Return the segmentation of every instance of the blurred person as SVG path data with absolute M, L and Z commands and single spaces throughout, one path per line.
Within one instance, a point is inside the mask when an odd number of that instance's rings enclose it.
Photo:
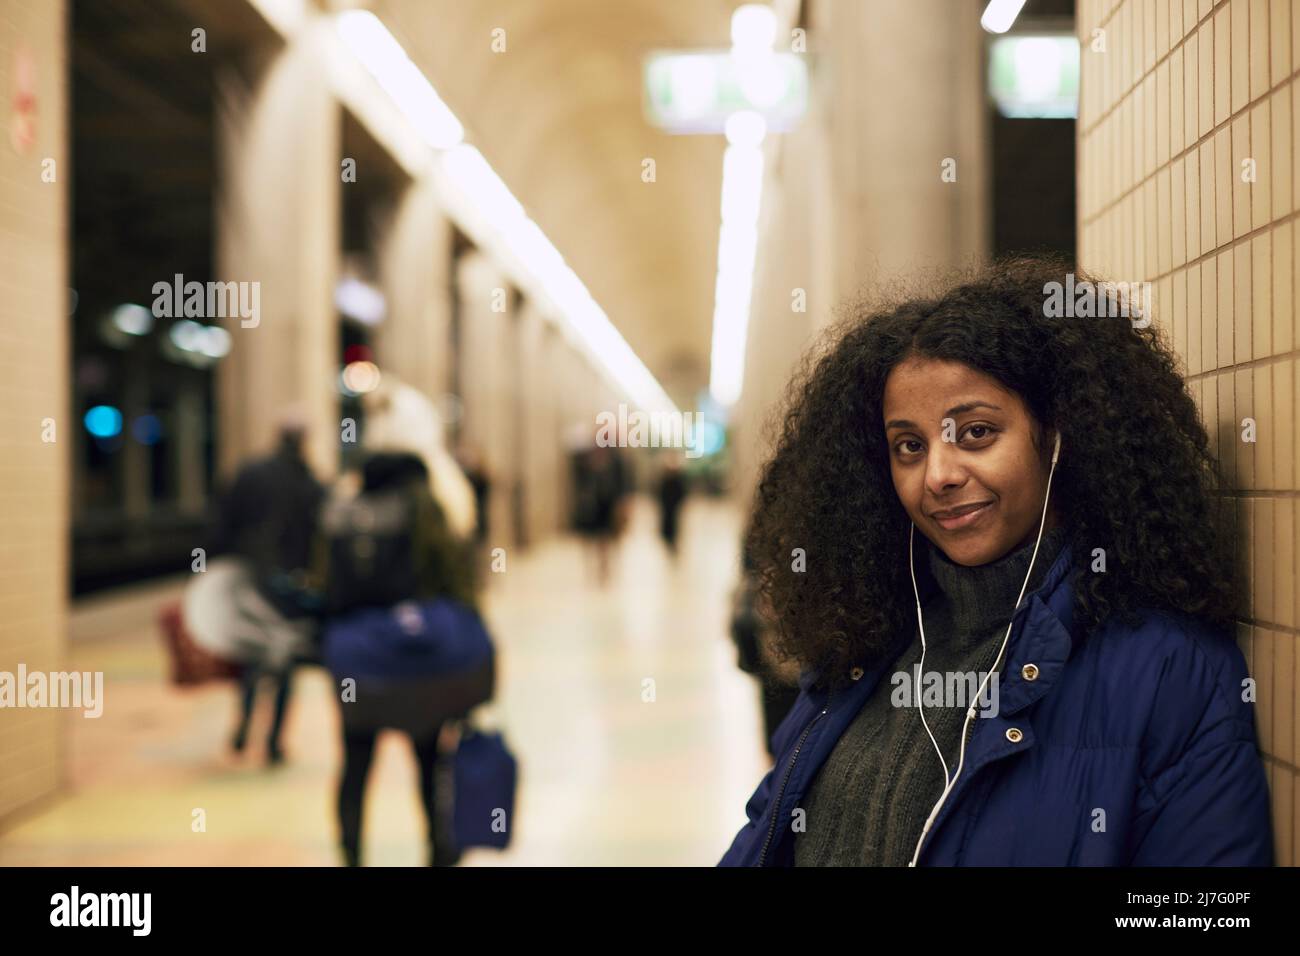
M 490 694 L 491 675 L 477 667 L 464 677 L 442 677 L 451 641 L 467 636 L 487 639 L 474 607 L 474 569 L 466 554 L 472 544 L 456 536 L 431 492 L 429 471 L 421 455 L 399 451 L 373 453 L 364 461 L 361 492 L 356 498 L 338 497 L 327 504 L 318 573 L 324 583 L 330 620 L 325 629 L 323 656 L 336 678 L 358 682 L 354 700 L 342 696 L 343 762 L 337 797 L 341 849 L 346 865 L 359 866 L 365 787 L 379 730 L 387 728 L 405 731 L 416 754 L 432 866 L 454 865 L 460 856 L 438 807 L 437 775 L 444 724 Z
M 296 619 L 312 614 L 312 605 L 306 583 L 320 506 L 325 492 L 302 455 L 307 421 L 298 407 L 285 410 L 278 424 L 278 444 L 273 454 L 247 462 L 218 499 L 213 549 L 215 554 L 231 554 L 246 560 L 254 588 L 285 618 Z M 280 739 L 291 691 L 293 660 L 255 660 L 244 666 L 240 689 L 240 718 L 230 744 L 237 754 L 245 749 L 259 686 L 267 678 L 275 685 L 272 719 L 267 745 L 268 762 L 276 765 L 284 760 Z
M 742 566 L 741 577 L 733 596 L 731 635 L 737 649 L 737 664 L 741 670 L 755 677 L 758 683 L 763 723 L 764 742 L 770 758 L 775 759 L 773 735 L 790 710 L 799 694 L 797 663 L 777 660 L 772 647 L 771 626 L 764 620 L 755 572 L 755 565 L 742 542 Z
M 455 459 L 473 489 L 477 519 L 473 535 L 476 546 L 478 561 L 482 564 L 488 539 L 491 485 L 491 476 L 477 445 L 470 442 L 462 442 L 458 447 Z
M 1233 639 L 1232 622 L 1240 609 L 1230 514 L 1207 436 L 1166 339 L 1147 315 L 1137 321 L 1110 296 L 1104 312 L 1055 310 L 1048 299 L 1077 279 L 1065 261 L 1029 259 L 1004 261 L 944 290 L 878 309 L 858 308 L 792 385 L 777 446 L 759 481 L 749 545 L 782 649 L 803 665 L 798 701 L 775 735 L 776 762 L 746 805 L 748 820 L 722 859 L 722 865 L 1272 865 L 1273 851 L 1268 788 L 1259 754 L 1245 659 Z M 789 824 L 795 807 L 804 811 L 801 831 Z M 952 676 L 972 678 L 960 696 Z
M 658 493 L 660 508 L 660 535 L 671 555 L 675 558 L 678 550 L 677 545 L 681 507 L 688 493 L 688 484 L 681 456 L 671 452 L 667 457 L 659 480 Z
M 573 523 L 575 530 L 589 542 L 589 551 L 594 551 L 598 582 L 603 587 L 608 584 L 610 573 L 611 547 L 626 527 L 629 516 L 631 481 L 627 465 L 617 448 L 593 443 L 573 454 L 573 471 L 574 507 Z
M 452 534 L 461 541 L 470 539 L 478 526 L 475 489 L 447 447 L 444 422 L 433 402 L 417 389 L 386 372 L 381 384 L 373 391 L 364 395 L 365 425 L 362 442 L 368 452 L 409 452 L 418 456 L 426 467 L 431 492 L 442 510 Z

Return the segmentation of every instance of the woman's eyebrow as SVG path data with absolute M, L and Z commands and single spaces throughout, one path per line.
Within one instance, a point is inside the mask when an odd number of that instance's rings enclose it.
M 973 401 L 961 404 L 948 409 L 945 415 L 951 417 L 971 411 L 980 408 L 985 408 L 998 411 L 1003 410 L 999 407 L 990 403 L 979 401 Z
M 986 408 L 991 410 L 1002 411 L 1000 407 L 987 402 L 973 401 L 960 404 L 949 409 L 945 413 L 945 417 L 954 417 L 979 408 Z M 914 428 L 918 427 L 913 421 L 901 419 L 893 419 L 886 422 L 886 429 L 895 428 Z

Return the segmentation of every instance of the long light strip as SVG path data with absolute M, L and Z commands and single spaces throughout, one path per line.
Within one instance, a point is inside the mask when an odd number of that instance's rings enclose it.
M 406 118 L 429 144 L 437 149 L 447 149 L 461 142 L 464 135 L 463 125 L 441 99 L 432 85 L 396 39 L 372 12 L 354 9 L 340 14 L 337 23 L 339 36 L 393 100 Z
M 528 275 L 530 290 L 547 300 L 555 312 L 562 316 L 592 357 L 603 365 L 614 382 L 621 387 L 638 407 L 648 411 L 678 411 L 677 407 L 596 302 L 585 285 L 536 223 L 531 219 L 481 153 L 472 145 L 462 144 L 441 154 L 442 170 L 447 181 L 473 209 L 473 213 Z
M 733 405 L 741 395 L 757 246 L 757 225 L 761 201 L 764 163 L 762 144 L 767 129 L 762 115 L 744 110 L 729 117 L 726 128 L 729 145 L 724 153 L 720 231 L 712 333 L 710 391 L 715 401 L 725 407 Z M 736 9 L 732 22 L 732 54 L 758 82 L 769 67 L 775 33 L 775 18 L 770 8 L 759 4 L 747 4 Z
M 611 377 L 639 407 L 648 411 L 678 411 L 676 405 L 593 298 L 587 288 L 478 150 L 463 141 L 464 128 L 430 83 L 378 17 L 368 11 L 348 11 L 339 15 L 337 25 L 340 36 L 425 140 L 440 152 L 442 173 L 467 204 L 470 211 L 518 262 L 528 279 L 523 284 L 544 297 Z

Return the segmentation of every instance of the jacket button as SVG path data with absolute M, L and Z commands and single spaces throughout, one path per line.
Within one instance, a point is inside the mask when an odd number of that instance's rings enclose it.
M 855 681 L 859 680 L 864 674 L 864 668 L 856 666 L 851 669 L 850 674 L 851 679 Z
M 1006 738 L 1013 743 L 1019 743 L 1023 738 L 1023 734 L 1021 730 L 1013 727 L 1008 729 L 1006 732 Z
M 1039 670 L 1036 665 L 1029 663 L 1022 668 L 1022 675 L 1025 680 L 1030 681 L 1036 680 L 1039 674 Z

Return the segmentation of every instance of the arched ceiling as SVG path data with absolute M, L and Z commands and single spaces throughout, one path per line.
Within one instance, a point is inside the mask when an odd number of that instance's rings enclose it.
M 642 105 L 642 62 L 656 48 L 727 48 L 731 13 L 737 0 L 376 0 L 368 4 L 403 44 L 467 128 L 467 138 L 478 147 L 582 279 L 639 356 L 683 408 L 694 407 L 696 390 L 707 386 L 718 234 L 723 137 L 668 135 L 646 122 Z M 642 182 L 642 160 L 655 159 L 656 182 Z M 506 52 L 492 52 L 493 30 L 505 29 Z

